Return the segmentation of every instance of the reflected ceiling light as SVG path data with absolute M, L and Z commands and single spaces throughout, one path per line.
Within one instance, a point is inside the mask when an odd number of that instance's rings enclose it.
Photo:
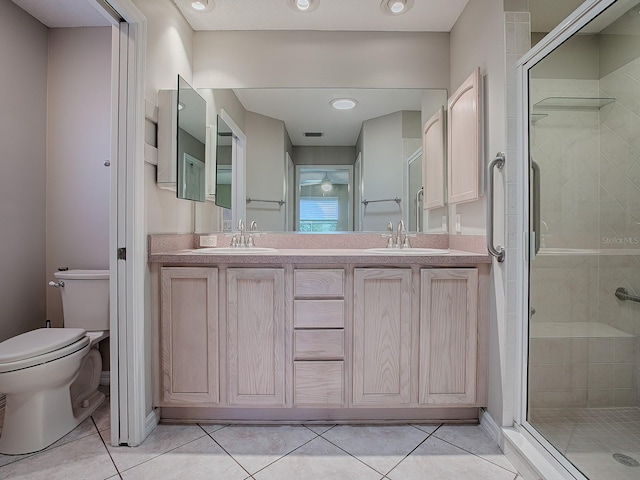
M 328 176 L 328 173 L 325 172 L 325 175 L 321 183 L 321 189 L 326 192 L 327 192 L 332 190 L 332 185 L 331 181 Z
M 173 0 L 179 7 L 185 8 L 193 12 L 200 13 L 207 12 L 213 9 L 215 5 L 214 0 Z
M 414 0 L 383 0 L 380 6 L 383 12 L 389 15 L 393 15 L 394 16 L 404 14 L 413 6 Z
M 315 10 L 318 6 L 320 0 L 288 0 L 288 4 L 294 11 L 306 13 Z
M 347 98 L 339 98 L 331 101 L 332 107 L 338 110 L 348 110 L 353 109 L 357 105 L 357 101 L 353 99 Z

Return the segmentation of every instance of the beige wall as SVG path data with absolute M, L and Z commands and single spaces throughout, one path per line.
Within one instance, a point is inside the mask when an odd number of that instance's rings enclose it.
M 53 273 L 60 267 L 87 269 L 108 269 L 110 190 L 111 169 L 104 166 L 104 162 L 110 159 L 111 127 L 111 61 L 112 27 L 90 27 L 86 28 L 58 28 L 49 30 L 48 92 L 47 107 L 46 253 L 46 273 L 48 279 L 53 279 Z M 55 326 L 62 326 L 62 308 L 59 290 L 47 288 L 47 315 Z
M 404 88 L 449 88 L 449 33 L 401 32 L 304 32 L 298 31 L 276 32 L 223 32 L 196 32 L 194 39 L 194 83 L 197 88 L 317 87 Z
M 450 48 L 451 54 L 450 87 L 452 92 L 471 74 L 474 68 L 480 67 L 483 82 L 484 136 L 484 165 L 497 152 L 507 150 L 505 98 L 506 90 L 505 52 L 510 53 L 505 47 L 505 22 L 504 5 L 502 0 L 470 1 L 451 31 Z M 491 277 L 490 297 L 489 366 L 489 394 L 488 411 L 498 425 L 511 425 L 513 421 L 513 398 L 515 390 L 513 372 L 508 369 L 515 362 L 508 360 L 515 355 L 515 349 L 506 320 L 506 307 L 505 298 L 507 287 L 505 265 L 494 262 Z M 461 214 L 462 234 L 486 234 L 486 219 L 485 196 L 477 201 L 450 207 L 450 226 L 455 220 L 455 213 Z M 505 245 L 505 216 L 497 208 L 495 213 L 496 225 L 496 244 Z M 496 179 L 495 205 L 505 205 L 503 187 L 505 181 L 504 174 L 497 174 Z
M 2 1 L 0 6 L 0 105 L 0 160 L 3 170 L 0 180 L 0 247 L 4 253 L 0 257 L 0 269 L 3 273 L 0 282 L 0 341 L 43 325 L 45 320 L 45 200 L 47 28 L 9 1 Z

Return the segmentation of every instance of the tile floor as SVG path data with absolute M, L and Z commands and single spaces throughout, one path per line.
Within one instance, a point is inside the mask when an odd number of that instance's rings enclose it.
M 640 408 L 630 407 L 620 407 L 618 408 L 543 408 L 533 409 L 530 413 L 530 422 L 543 435 L 581 471 L 592 480 L 640 480 Z M 617 453 L 623 454 L 638 462 L 636 466 L 628 466 L 618 462 L 612 456 Z
M 0 479 L 28 480 L 122 479 L 126 480 L 163 479 L 287 480 L 292 479 L 405 480 L 454 479 L 523 480 L 496 446 L 478 426 L 414 425 L 382 426 L 318 425 L 272 426 L 190 425 L 159 425 L 141 446 L 134 448 L 110 446 L 108 402 L 104 404 L 94 415 L 57 443 L 39 453 L 25 456 L 0 456 Z

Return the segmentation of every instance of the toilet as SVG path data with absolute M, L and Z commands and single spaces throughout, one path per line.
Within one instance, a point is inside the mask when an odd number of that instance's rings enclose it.
M 104 394 L 98 391 L 102 367 L 101 355 L 97 348 L 98 342 L 109 336 L 109 270 L 70 270 L 55 273 L 62 296 L 64 328 L 42 328 L 27 332 L 0 343 L 0 391 L 6 395 L 6 406 L 0 441 L 0 454 L 24 454 L 41 450 L 66 435 L 90 415 L 105 399 Z

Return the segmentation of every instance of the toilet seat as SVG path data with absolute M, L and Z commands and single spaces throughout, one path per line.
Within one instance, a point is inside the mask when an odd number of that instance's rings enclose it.
M 0 373 L 4 373 L 22 369 L 49 362 L 77 352 L 90 344 L 90 340 L 83 329 L 69 328 L 42 328 L 19 335 L 0 343 Z

